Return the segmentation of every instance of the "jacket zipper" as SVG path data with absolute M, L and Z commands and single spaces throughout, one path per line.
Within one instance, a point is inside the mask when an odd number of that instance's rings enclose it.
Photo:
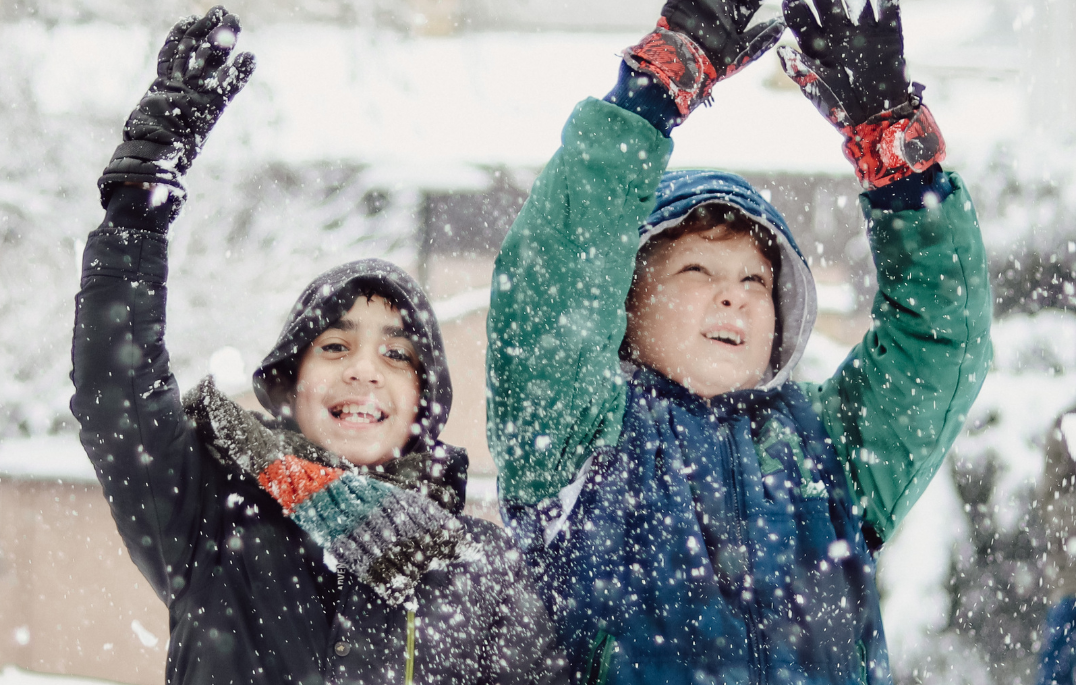
M 724 438 L 727 444 L 733 475 L 733 488 L 737 520 L 735 528 L 738 545 L 744 550 L 747 576 L 752 575 L 753 563 L 747 541 L 747 516 L 743 482 L 743 471 L 735 447 L 735 441 L 730 429 L 726 426 Z M 752 581 L 751 591 L 752 599 L 750 603 L 746 603 L 745 621 L 747 625 L 748 648 L 752 657 L 752 663 L 757 675 L 751 682 L 763 683 L 763 670 L 761 648 L 762 643 L 757 616 L 757 592 Z

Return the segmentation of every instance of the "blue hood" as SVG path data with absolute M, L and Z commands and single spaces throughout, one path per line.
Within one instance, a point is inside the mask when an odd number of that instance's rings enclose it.
M 731 207 L 773 232 L 781 249 L 781 262 L 776 287 L 775 300 L 778 321 L 773 368 L 760 385 L 760 389 L 776 388 L 787 381 L 803 353 L 817 314 L 817 300 L 815 282 L 805 259 L 799 249 L 783 216 L 754 188 L 743 178 L 731 173 L 712 170 L 679 170 L 665 173 L 657 189 L 655 210 L 640 228 L 640 245 L 655 235 L 682 222 L 692 210 L 703 205 L 713 204 Z

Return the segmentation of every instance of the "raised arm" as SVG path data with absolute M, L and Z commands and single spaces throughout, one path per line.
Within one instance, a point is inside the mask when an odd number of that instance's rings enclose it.
M 528 199 L 503 244 L 495 266 L 488 323 L 487 402 L 489 445 L 499 468 L 501 496 L 521 504 L 533 504 L 558 492 L 574 478 L 590 448 L 601 441 L 615 445 L 623 416 L 625 391 L 621 384 L 618 351 L 626 326 L 624 304 L 631 280 L 638 243 L 638 227 L 653 209 L 653 195 L 671 150 L 671 142 L 644 119 L 610 103 L 589 99 L 579 105 L 564 128 L 562 145 L 536 181 Z
M 758 57 L 777 41 L 785 26 L 777 19 L 747 28 L 762 0 L 736 0 L 714 4 L 692 0 L 672 0 L 665 5 L 656 30 L 625 51 L 620 80 L 604 101 L 586 100 L 576 108 L 563 131 L 562 145 L 534 184 L 530 196 L 504 242 L 494 271 L 488 328 L 487 381 L 488 442 L 499 469 L 502 500 L 528 506 L 555 494 L 575 478 L 590 451 L 601 444 L 615 444 L 619 436 L 625 399 L 618 353 L 626 327 L 625 300 L 632 278 L 641 225 L 653 208 L 655 191 L 671 151 L 669 131 L 709 97 L 712 86 Z
M 88 238 L 84 256 L 81 289 L 77 297 L 72 354 L 75 392 L 70 407 L 81 425 L 81 440 L 96 469 L 118 527 L 136 564 L 166 603 L 181 588 L 198 520 L 199 484 L 204 454 L 185 418 L 164 343 L 168 226 L 183 200 L 182 174 L 187 170 L 225 105 L 243 86 L 255 66 L 251 55 L 239 55 L 232 64 L 226 64 L 239 30 L 237 18 L 216 7 L 204 17 L 183 20 L 173 28 L 159 56 L 158 76 L 125 125 L 124 138 L 99 182 L 106 219 Z
M 986 258 L 973 205 L 961 178 L 941 170 L 946 146 L 934 118 L 921 100 L 923 87 L 907 80 L 898 0 L 876 0 L 878 13 L 868 1 L 857 18 L 848 17 L 844 5 L 834 0 L 815 0 L 817 17 L 805 0 L 785 0 L 784 14 L 802 49 L 777 48 L 787 73 L 844 137 L 844 150 L 865 189 L 862 204 L 878 275 L 879 290 L 872 311 L 872 328 L 831 379 L 810 390 L 863 509 L 865 520 L 882 541 L 888 538 L 928 484 L 957 435 L 984 380 L 992 356 L 989 335 L 991 304 Z
M 879 290 L 872 309 L 872 328 L 831 379 L 813 391 L 828 430 L 842 456 L 869 523 L 884 542 L 890 536 L 929 483 L 962 428 L 987 373 L 992 355 L 990 339 L 991 301 L 985 252 L 972 203 L 960 177 L 938 171 L 937 181 L 923 190 L 936 196 L 950 189 L 950 193 L 937 207 L 897 211 L 872 205 L 868 196 L 862 202 L 869 219 L 870 240 L 878 272 Z

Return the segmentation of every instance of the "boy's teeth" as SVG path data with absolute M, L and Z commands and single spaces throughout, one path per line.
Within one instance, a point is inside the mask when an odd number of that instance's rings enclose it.
M 371 423 L 376 421 L 375 417 L 369 414 L 346 413 L 342 415 L 343 420 L 350 422 L 361 423 Z
M 741 344 L 742 340 L 738 334 L 730 332 L 721 331 L 709 336 L 712 339 L 737 345 Z
M 340 411 L 340 418 L 352 422 L 368 423 L 377 421 L 381 419 L 382 413 L 375 404 L 371 403 L 359 404 L 349 403 L 341 406 Z

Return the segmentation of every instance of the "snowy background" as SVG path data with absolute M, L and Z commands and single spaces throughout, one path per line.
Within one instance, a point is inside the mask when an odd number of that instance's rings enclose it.
M 616 76 L 618 50 L 638 39 L 661 7 L 661 1 L 413 0 L 316 0 L 295 11 L 288 2 L 229 4 L 246 21 L 239 47 L 256 52 L 260 66 L 249 86 L 226 112 L 189 177 L 190 199 L 172 234 L 168 340 L 175 372 L 184 388 L 211 370 L 237 393 L 274 337 L 300 285 L 330 266 L 365 255 L 392 258 L 422 273 L 419 226 L 424 194 L 485 191 L 500 183 L 524 190 L 557 145 L 561 124 L 579 98 L 604 95 Z M 1076 91 L 1070 68 L 1076 59 L 1076 9 L 1070 0 L 903 0 L 910 75 L 928 85 L 927 99 L 947 135 L 949 163 L 971 183 L 991 257 L 996 304 L 994 368 L 954 453 L 881 559 L 887 630 L 898 682 L 1030 683 L 1043 611 L 1034 510 L 1045 434 L 1060 411 L 1076 404 Z M 102 218 L 94 183 L 117 141 L 123 120 L 149 83 L 160 39 L 176 16 L 209 8 L 181 0 L 40 0 L 0 4 L 0 476 L 87 474 L 68 409 L 71 325 L 83 238 Z M 717 89 L 715 107 L 699 111 L 676 134 L 672 166 L 716 166 L 743 172 L 850 178 L 837 136 L 781 74 L 772 54 Z M 844 356 L 846 344 L 816 334 L 800 374 L 804 379 L 828 376 Z M 45 682 L 28 673 L 9 668 L 0 671 L 3 685 Z M 966 615 L 970 579 L 986 588 L 980 609 Z M 967 542 L 989 525 L 990 543 L 983 554 Z

